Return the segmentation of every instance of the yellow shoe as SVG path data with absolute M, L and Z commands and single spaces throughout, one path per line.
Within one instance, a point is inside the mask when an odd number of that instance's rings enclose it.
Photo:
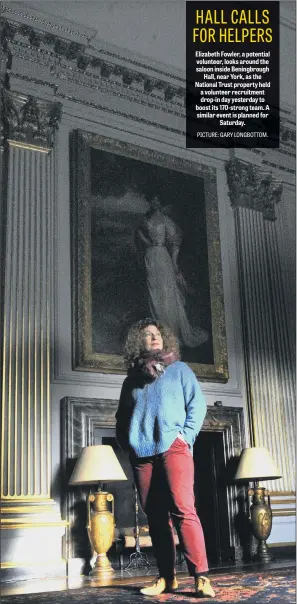
M 174 591 L 178 588 L 178 583 L 175 577 L 171 580 L 166 579 L 162 577 L 158 577 L 150 586 L 142 588 L 140 591 L 141 594 L 149 596 L 154 596 L 159 595 L 165 592 L 170 593 Z
M 195 586 L 196 596 L 202 598 L 208 597 L 213 598 L 215 595 L 215 593 L 211 586 L 210 581 L 208 577 L 200 576 L 195 578 Z

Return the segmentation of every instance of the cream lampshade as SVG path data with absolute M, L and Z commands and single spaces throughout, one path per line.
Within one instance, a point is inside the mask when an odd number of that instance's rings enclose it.
M 252 504 L 250 508 L 250 518 L 252 531 L 258 542 L 257 552 L 255 558 L 262 562 L 271 562 L 272 556 L 266 542 L 271 532 L 272 526 L 272 512 L 270 502 L 270 495 L 268 491 L 265 494 L 265 487 L 259 487 L 259 480 L 270 480 L 280 478 L 281 475 L 279 470 L 267 449 L 262 447 L 252 447 L 243 449 L 235 476 L 235 480 L 239 482 L 254 482 L 254 488 L 248 490 L 248 495 L 252 497 Z M 265 500 L 265 495 L 268 495 L 268 505 Z
M 235 477 L 235 481 L 251 481 L 256 482 L 260 480 L 275 479 L 282 477 L 279 470 L 267 449 L 263 447 L 252 447 L 250 448 L 243 449 Z
M 95 446 L 89 446 L 82 449 L 80 456 L 75 466 L 70 479 L 69 484 L 74 485 L 89 484 L 104 483 L 116 481 L 127 480 L 127 478 L 116 456 L 112 447 L 108 445 L 99 445 Z
M 84 447 L 75 466 L 70 479 L 69 484 L 73 486 L 77 485 L 98 484 L 98 490 L 94 493 L 88 495 L 87 502 L 87 516 L 88 518 L 87 529 L 90 542 L 93 549 L 97 554 L 96 562 L 90 574 L 93 577 L 101 577 L 107 573 L 113 572 L 113 569 L 108 559 L 106 554 L 113 542 L 115 525 L 114 516 L 114 507 L 113 503 L 114 499 L 112 494 L 101 490 L 101 484 L 115 481 L 128 480 L 111 446 L 103 445 Z M 108 508 L 108 501 L 112 506 L 112 512 Z

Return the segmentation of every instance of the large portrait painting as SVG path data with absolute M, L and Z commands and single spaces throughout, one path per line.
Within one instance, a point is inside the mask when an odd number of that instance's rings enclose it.
M 125 371 L 122 354 L 126 333 L 133 322 L 146 317 L 161 320 L 174 330 L 179 339 L 182 359 L 188 363 L 201 380 L 226 381 L 228 376 L 221 263 L 216 178 L 215 170 L 195 163 L 127 143 L 76 130 L 71 137 L 71 199 L 73 315 L 73 369 L 106 373 L 121 373 Z

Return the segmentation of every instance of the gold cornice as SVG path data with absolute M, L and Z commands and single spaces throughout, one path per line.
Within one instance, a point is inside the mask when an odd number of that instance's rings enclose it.
M 276 496 L 295 496 L 296 498 L 296 491 L 274 491 L 269 489 L 270 495 L 271 497 Z
M 286 510 L 284 508 L 280 510 L 278 509 L 272 509 L 272 516 L 275 517 L 283 517 L 292 516 L 296 516 L 296 509 L 294 509 L 290 508 Z
M 296 547 L 296 542 L 279 542 L 275 543 L 269 543 L 269 548 L 280 547 Z
M 37 506 L 31 507 L 27 506 L 19 507 L 21 508 L 10 506 L 12 507 L 1 508 L 1 514 L 48 514 L 48 513 L 52 514 L 53 510 L 52 506 L 43 506 L 45 507 Z
M 50 496 L 39 496 L 41 495 L 32 496 L 32 494 L 28 495 L 23 494 L 19 495 L 1 495 L 1 503 L 3 504 L 7 502 L 12 501 L 15 505 L 15 503 L 19 503 L 20 505 L 24 503 L 29 504 L 27 503 L 32 503 L 32 505 L 35 505 L 42 502 L 46 503 L 50 505 L 56 505 L 55 501 L 50 498 Z
M 40 562 L 36 561 L 32 562 L 22 562 L 24 561 L 17 562 L 13 561 L 1 562 L 1 568 L 5 569 L 6 568 L 30 567 L 42 566 L 50 564 L 55 564 L 60 561 L 60 559 L 54 559 L 52 560 L 47 560 Z M 66 563 L 68 561 L 64 558 L 62 558 L 61 557 L 61 561 Z
M 27 522 L 25 518 L 21 521 L 18 519 L 5 519 L 7 518 L 1 520 L 1 530 L 7 529 L 42 528 L 61 527 L 65 527 L 69 526 L 69 522 L 60 520 L 61 521 L 35 521 L 33 523 L 31 517 Z
M 277 505 L 284 504 L 296 504 L 296 498 L 288 499 L 283 498 L 277 499 L 276 499 L 273 497 L 270 498 L 271 504 Z
M 22 143 L 22 142 L 9 139 L 7 139 L 7 143 L 8 143 L 10 147 L 15 147 L 28 150 L 39 152 L 47 154 L 52 150 L 49 148 L 37 146 L 27 143 Z

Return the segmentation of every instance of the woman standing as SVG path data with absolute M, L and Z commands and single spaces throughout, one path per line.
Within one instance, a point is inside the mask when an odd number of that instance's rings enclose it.
M 183 346 L 194 348 L 206 342 L 209 338 L 209 334 L 199 326 L 193 327 L 189 321 L 186 310 L 186 299 L 187 285 L 178 266 L 178 259 L 181 242 L 181 233 L 178 227 L 168 215 L 166 215 L 158 197 L 154 197 L 150 202 L 150 209 L 145 215 L 135 234 L 135 244 L 139 253 L 143 255 L 145 267 L 149 306 L 151 315 L 158 318 L 174 331 Z
M 125 346 L 125 357 L 128 367 L 128 374 L 123 384 L 119 405 L 116 415 L 116 434 L 119 445 L 130 452 L 130 459 L 142 507 L 147 517 L 151 537 L 160 577 L 150 586 L 141 589 L 141 594 L 153 596 L 176 590 L 178 586 L 175 574 L 175 550 L 173 524 L 176 528 L 190 574 L 195 578 L 195 590 L 198 597 L 211 597 L 215 595 L 207 576 L 208 568 L 203 531 L 195 509 L 193 488 L 194 470 L 192 448 L 203 422 L 206 412 L 206 404 L 198 382 L 192 370 L 184 363 L 180 361 L 178 343 L 173 333 L 162 324 L 151 319 L 144 319 L 133 325 L 128 334 Z

